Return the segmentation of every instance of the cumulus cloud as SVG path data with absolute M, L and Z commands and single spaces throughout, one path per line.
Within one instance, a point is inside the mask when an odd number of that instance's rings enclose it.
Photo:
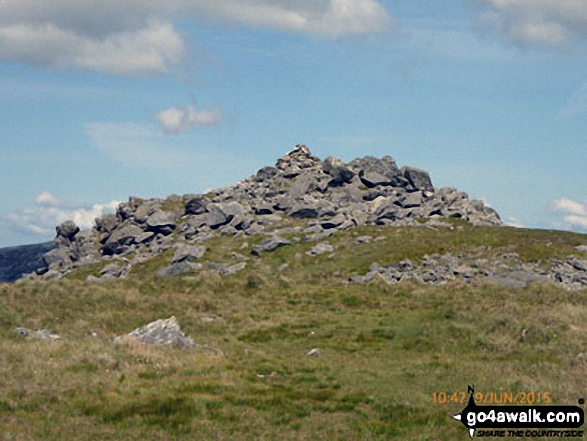
M 587 40 L 587 3 L 583 0 L 481 0 L 486 7 L 481 17 L 482 22 L 494 26 L 506 40 L 522 45 L 529 44 L 537 44 L 549 46 L 559 46 L 564 43 L 573 40 Z
M 91 228 L 94 224 L 95 219 L 106 213 L 115 211 L 120 202 L 114 200 L 104 204 L 96 204 L 89 206 L 77 203 L 62 201 L 48 192 L 43 192 L 35 197 L 35 206 L 3 216 L 2 220 L 8 223 L 13 230 L 26 234 L 41 236 L 48 238 L 55 235 L 55 227 L 61 223 L 68 220 L 72 220 L 81 228 Z
M 121 32 L 99 38 L 95 38 L 80 34 L 72 30 L 60 28 L 51 23 L 37 24 L 14 24 L 0 27 L 0 59 L 12 60 L 52 67 L 65 67 L 69 66 L 122 76 L 163 74 L 169 72 L 170 68 L 181 60 L 185 51 L 184 44 L 181 38 L 170 24 L 152 22 L 145 27 L 131 32 Z
M 551 203 L 549 206 L 550 211 L 557 217 L 553 225 L 567 229 L 583 231 L 587 231 L 587 203 L 582 203 L 566 198 L 559 198 Z
M 385 31 L 391 18 L 377 0 L 237 0 L 140 0 L 87 2 L 76 0 L 53 0 L 49 2 L 39 2 L 35 0 L 1 0 L 0 5 L 0 59 L 23 62 L 50 67 L 65 67 L 70 66 L 118 75 L 148 75 L 165 74 L 185 57 L 186 49 L 184 40 L 171 24 L 174 19 L 188 20 L 202 18 L 255 28 L 269 28 L 281 31 L 308 33 L 331 37 Z
M 173 107 L 161 111 L 156 114 L 155 118 L 160 124 L 166 134 L 177 134 L 183 132 L 194 126 L 215 126 L 221 122 L 222 118 L 222 113 L 220 109 L 216 107 L 208 107 L 198 110 L 193 105 L 189 105 L 184 109 Z

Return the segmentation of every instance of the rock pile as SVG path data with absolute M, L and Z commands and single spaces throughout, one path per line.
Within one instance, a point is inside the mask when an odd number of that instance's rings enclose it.
M 312 155 L 306 146 L 299 146 L 278 160 L 274 167 L 265 167 L 249 178 L 233 186 L 198 195 L 173 196 L 165 200 L 143 200 L 133 197 L 119 206 L 117 212 L 96 219 L 96 226 L 90 231 L 80 231 L 73 222 L 67 222 L 57 227 L 56 248 L 45 255 L 46 267 L 38 272 L 45 279 L 58 278 L 72 269 L 85 264 L 132 255 L 133 259 L 118 273 L 113 269 L 105 278 L 125 276 L 133 262 L 143 261 L 158 253 L 176 247 L 176 252 L 170 265 L 161 275 L 166 275 L 199 269 L 199 264 L 192 262 L 201 258 L 205 250 L 200 244 L 217 235 L 250 235 L 261 234 L 267 236 L 250 252 L 255 255 L 291 244 L 281 236 L 295 231 L 285 228 L 276 230 L 275 226 L 287 217 L 308 220 L 307 228 L 296 227 L 296 233 L 305 234 L 305 240 L 322 240 L 338 231 L 365 224 L 388 225 L 419 225 L 417 219 L 460 218 L 478 225 L 501 225 L 500 218 L 494 210 L 452 188 L 435 189 L 427 172 L 411 167 L 398 167 L 392 157 L 367 157 L 354 160 L 347 164 L 334 157 L 328 157 L 323 161 Z
M 376 262 L 371 265 L 368 272 L 364 275 L 358 275 L 350 277 L 349 281 L 355 283 L 364 283 L 377 278 L 391 284 L 407 280 L 428 284 L 441 284 L 456 280 L 460 280 L 467 283 L 474 281 L 496 283 L 500 285 L 512 288 L 523 288 L 534 282 L 551 283 L 560 285 L 567 289 L 581 289 L 587 286 L 587 261 L 578 260 L 574 257 L 566 260 L 551 260 L 547 266 L 543 267 L 535 263 L 524 263 L 516 253 L 506 254 L 498 258 L 493 259 L 481 258 L 475 255 L 447 253 L 443 255 L 424 256 L 418 263 L 407 259 L 400 262 L 383 266 Z

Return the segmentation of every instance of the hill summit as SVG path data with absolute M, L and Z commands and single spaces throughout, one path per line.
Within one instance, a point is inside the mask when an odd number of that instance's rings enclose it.
M 364 225 L 421 225 L 423 221 L 437 223 L 450 218 L 463 219 L 475 225 L 501 225 L 501 220 L 496 212 L 481 201 L 469 199 L 468 195 L 453 188 L 435 189 L 428 173 L 417 168 L 405 166 L 400 168 L 391 156 L 379 158 L 368 156 L 345 163 L 333 156 L 320 161 L 305 145 L 298 145 L 271 166 L 263 167 L 252 176 L 232 186 L 212 191 L 206 194 L 173 195 L 164 200 L 156 199 L 144 200 L 134 197 L 119 206 L 116 213 L 105 215 L 97 219 L 94 229 L 82 231 L 70 220 L 57 227 L 56 248 L 43 255 L 47 265 L 36 273 L 46 279 L 58 278 L 77 267 L 98 262 L 112 256 L 133 256 L 135 261 L 142 261 L 171 248 L 199 244 L 217 235 L 265 235 L 262 247 L 270 248 L 280 241 L 274 238 L 287 233 L 300 233 L 306 241 L 317 240 L 333 235 L 338 231 Z M 306 221 L 306 227 L 297 226 L 286 231 L 279 227 L 286 218 Z M 189 259 L 178 256 L 174 263 Z M 114 276 L 124 275 L 113 271 Z

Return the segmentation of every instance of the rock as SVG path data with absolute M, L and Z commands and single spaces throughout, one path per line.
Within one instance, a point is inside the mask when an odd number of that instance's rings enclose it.
M 25 328 L 15 328 L 15 332 L 29 340 L 33 339 L 36 340 L 48 340 L 50 341 L 60 339 L 60 336 L 56 334 L 52 334 L 49 330 L 45 329 L 39 330 L 33 330 Z
M 314 190 L 315 178 L 313 174 L 309 172 L 304 172 L 297 177 L 294 182 L 290 187 L 287 192 L 287 196 L 290 198 L 295 199 L 301 198 L 307 194 Z
M 257 215 L 268 215 L 272 214 L 274 210 L 272 206 L 268 204 L 264 203 L 254 204 L 254 213 Z
M 174 263 L 169 266 L 162 269 L 157 272 L 157 277 L 167 277 L 174 276 L 194 271 L 202 270 L 202 265 L 198 263 L 192 263 L 188 261 L 181 261 L 183 262 Z
M 580 252 L 587 253 L 587 245 L 580 245 L 574 248 Z
M 191 338 L 186 336 L 181 330 L 178 322 L 175 317 L 171 317 L 165 320 L 161 319 L 136 329 L 125 336 L 116 337 L 113 341 L 114 344 L 120 344 L 128 342 L 130 340 L 136 340 L 144 344 L 149 344 L 173 346 L 178 346 L 185 349 L 191 349 L 195 347 L 195 344 Z
M 251 250 L 251 254 L 258 256 L 263 252 L 269 252 L 274 250 L 280 247 L 285 246 L 292 245 L 291 242 L 278 236 L 272 236 L 274 237 L 264 238 L 260 244 L 256 246 Z
M 359 174 L 360 179 L 363 184 L 364 185 L 369 188 L 373 188 L 382 185 L 386 186 L 391 184 L 390 179 L 387 177 L 375 171 L 368 171 L 362 170 Z
M 583 261 L 573 261 L 572 264 L 573 268 L 578 271 L 586 272 L 587 270 L 587 262 Z
M 351 183 L 355 173 L 345 166 L 338 158 L 332 157 L 327 157 L 323 164 L 323 170 L 326 174 L 330 175 L 331 179 L 328 185 L 334 187 L 342 186 L 342 185 Z
M 346 217 L 341 213 L 340 213 L 335 216 L 329 219 L 322 221 L 320 224 L 323 229 L 328 229 L 335 228 L 340 226 L 346 221 Z
M 355 240 L 355 244 L 367 244 L 371 243 L 372 237 L 370 236 L 364 235 L 366 236 L 360 236 Z
M 233 275 L 237 272 L 242 270 L 246 267 L 246 263 L 245 262 L 241 262 L 231 265 L 229 265 L 219 270 L 219 274 L 223 276 Z
M 413 189 L 418 190 L 425 191 L 429 191 L 433 192 L 434 190 L 430 177 L 428 173 L 422 170 L 412 167 L 402 167 L 401 171 L 404 178 L 406 178 L 409 184 Z
M 500 285 L 512 288 L 523 288 L 527 287 L 529 283 L 536 282 L 547 282 L 548 280 L 545 276 L 541 276 L 530 272 L 524 271 L 513 271 L 502 274 L 498 274 L 487 277 L 486 281 L 496 283 Z
M 201 258 L 204 254 L 206 250 L 206 246 L 197 246 L 182 244 L 178 244 L 176 247 L 176 251 L 172 259 L 172 263 L 177 263 L 181 262 L 186 261 L 190 262 Z
M 147 229 L 149 231 L 155 232 L 157 234 L 170 235 L 176 226 L 176 214 L 172 212 L 166 212 L 159 210 L 148 217 L 146 221 Z
M 130 223 L 126 223 L 114 230 L 114 231 L 107 239 L 102 250 L 103 254 L 108 255 L 120 254 L 126 250 L 128 246 L 137 243 L 137 238 L 144 232 L 141 228 L 135 224 Z
M 318 356 L 322 355 L 322 351 L 318 348 L 314 348 L 312 349 L 306 353 L 306 356 Z
M 52 250 L 44 254 L 43 258 L 48 268 L 52 269 L 58 267 L 69 265 L 73 260 L 74 256 L 69 248 L 64 248 L 60 247 Z
M 124 277 L 130 272 L 131 268 L 129 265 L 120 267 L 116 264 L 109 264 L 102 269 L 100 273 L 101 275 L 101 279 L 105 279 L 120 278 Z
M 287 263 L 285 263 L 281 265 L 276 269 L 280 272 L 284 271 L 285 270 L 289 267 L 289 264 Z
M 190 196 L 186 201 L 185 206 L 185 215 L 198 215 L 203 214 L 207 212 L 207 208 L 210 204 L 210 200 L 202 195 L 198 195 L 194 196 Z
M 327 242 L 323 242 L 316 245 L 306 253 L 307 255 L 312 256 L 316 256 L 322 254 L 326 252 L 330 252 L 334 251 L 334 247 Z
M 232 216 L 229 217 L 218 205 L 215 204 L 208 206 L 207 223 L 212 229 L 216 229 L 222 226 L 228 224 L 232 220 Z
M 118 218 L 113 214 L 107 214 L 95 219 L 96 229 L 98 232 L 105 233 L 111 233 L 118 225 Z
M 57 236 L 60 236 L 66 238 L 71 241 L 74 240 L 75 235 L 81 230 L 73 221 L 70 220 L 63 223 L 56 227 Z

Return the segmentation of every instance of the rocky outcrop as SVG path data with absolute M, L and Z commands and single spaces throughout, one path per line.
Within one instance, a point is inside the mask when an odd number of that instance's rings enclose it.
M 161 319 L 138 328 L 126 335 L 117 337 L 113 341 L 114 344 L 118 344 L 125 343 L 131 340 L 135 340 L 145 344 L 173 346 L 177 346 L 184 349 L 191 349 L 195 347 L 195 344 L 191 338 L 186 336 L 181 330 L 178 322 L 175 317 L 171 317 L 165 320 Z
M 176 253 L 170 267 L 164 270 L 165 275 L 190 269 L 182 262 L 200 259 L 203 250 L 197 246 L 217 235 L 264 235 L 262 241 L 252 249 L 252 254 L 257 256 L 290 243 L 272 230 L 285 218 L 308 220 L 308 227 L 303 232 L 305 241 L 317 241 L 333 235 L 338 231 L 365 224 L 382 225 L 418 225 L 418 219 L 459 218 L 477 225 L 500 225 L 501 221 L 496 212 L 479 201 L 470 200 L 467 194 L 451 188 L 435 189 L 427 172 L 411 167 L 398 167 L 394 159 L 388 155 L 382 158 L 368 157 L 356 159 L 347 164 L 331 156 L 322 161 L 316 157 L 304 146 L 298 146 L 276 162 L 275 167 L 264 167 L 254 175 L 230 187 L 215 190 L 205 195 L 172 196 L 165 201 L 157 199 L 147 200 L 131 197 L 128 202 L 120 205 L 116 214 L 104 216 L 96 220 L 96 227 L 89 231 L 81 231 L 70 221 L 57 227 L 56 248 L 45 255 L 47 274 L 45 278 L 57 278 L 78 266 L 99 261 L 108 256 L 141 256 L 142 259 L 175 247 Z
M 574 257 L 564 260 L 550 260 L 546 266 L 535 263 L 529 263 L 521 261 L 516 253 L 506 254 L 498 258 L 490 259 L 480 257 L 481 253 L 475 254 L 451 254 L 425 256 L 417 262 L 406 259 L 397 263 L 393 263 L 383 266 L 376 262 L 372 264 L 366 274 L 351 276 L 349 281 L 355 283 L 364 283 L 377 278 L 389 284 L 410 280 L 426 284 L 442 284 L 452 281 L 459 280 L 466 283 L 475 282 L 495 283 L 501 286 L 512 288 L 525 288 L 531 283 L 550 283 L 562 286 L 567 289 L 581 289 L 587 286 L 587 261 L 578 260 Z

